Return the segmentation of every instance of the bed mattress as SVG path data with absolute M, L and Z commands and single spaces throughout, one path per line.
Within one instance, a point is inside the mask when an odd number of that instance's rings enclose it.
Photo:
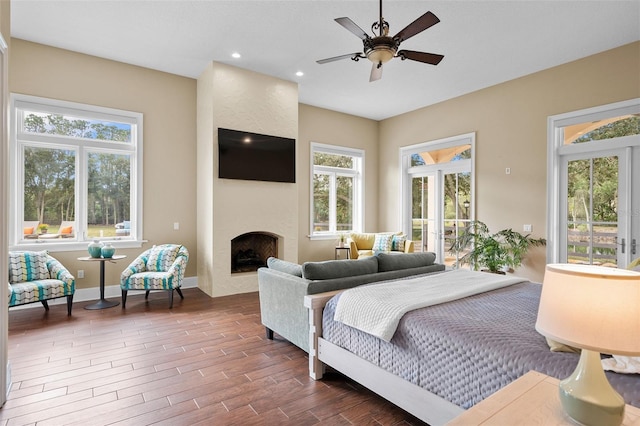
M 323 338 L 400 377 L 465 409 L 469 408 L 532 369 L 562 380 L 570 375 L 577 364 L 579 355 L 571 353 L 551 352 L 543 336 L 534 330 L 541 290 L 541 284 L 526 282 L 451 302 L 412 311 L 403 316 L 391 341 L 387 342 L 333 320 L 339 294 L 327 303 L 323 316 Z M 606 372 L 609 381 L 630 405 L 640 407 L 640 375 Z

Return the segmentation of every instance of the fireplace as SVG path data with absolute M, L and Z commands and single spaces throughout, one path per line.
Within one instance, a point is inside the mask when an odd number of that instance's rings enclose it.
M 265 232 L 250 232 L 235 237 L 231 242 L 231 273 L 253 272 L 266 265 L 267 258 L 271 256 L 276 257 L 278 252 L 278 237 L 273 234 Z

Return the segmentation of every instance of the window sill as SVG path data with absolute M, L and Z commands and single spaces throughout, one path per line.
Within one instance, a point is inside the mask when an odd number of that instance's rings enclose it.
M 79 241 L 63 242 L 60 240 L 34 240 L 34 242 L 23 243 L 9 247 L 10 251 L 34 251 L 47 250 L 51 252 L 78 251 L 86 251 L 88 246 L 91 241 Z M 139 248 L 148 240 L 138 240 L 128 239 L 124 240 L 112 239 L 102 239 L 101 242 L 110 242 L 116 249 L 121 248 Z

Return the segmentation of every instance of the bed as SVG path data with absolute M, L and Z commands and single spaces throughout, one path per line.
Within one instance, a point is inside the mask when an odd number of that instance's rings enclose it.
M 310 330 L 310 345 L 309 362 L 311 378 L 322 379 L 325 366 L 329 366 L 358 382 L 431 425 L 444 424 L 461 413 L 532 369 L 559 379 L 569 376 L 577 364 L 578 353 L 551 352 L 545 338 L 534 330 L 541 288 L 540 284 L 519 280 L 503 286 L 409 311 L 401 317 L 392 338 L 377 337 L 333 319 L 341 298 L 351 294 L 338 292 L 307 296 L 304 305 L 309 308 Z M 640 407 L 640 376 L 607 372 L 608 379 L 630 405 Z M 400 284 L 403 293 L 409 284 L 425 287 L 440 285 L 456 277 L 453 270 L 443 273 L 368 286 L 387 286 L 385 292 Z M 489 274 L 468 272 L 468 280 L 486 279 Z M 363 311 L 367 310 L 364 303 L 357 302 Z

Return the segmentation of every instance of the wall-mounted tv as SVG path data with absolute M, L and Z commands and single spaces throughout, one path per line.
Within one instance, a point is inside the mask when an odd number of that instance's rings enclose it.
M 265 135 L 222 128 L 218 128 L 218 150 L 219 178 L 295 183 L 295 139 Z

